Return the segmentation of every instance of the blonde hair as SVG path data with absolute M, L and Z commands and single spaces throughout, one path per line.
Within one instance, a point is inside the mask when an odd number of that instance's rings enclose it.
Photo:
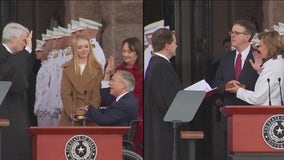
M 88 67 L 90 71 L 90 75 L 92 75 L 94 68 L 99 68 L 101 71 L 101 66 L 100 64 L 95 57 L 93 53 L 93 51 L 89 40 L 86 36 L 82 35 L 76 35 L 72 40 L 71 45 L 71 49 L 73 54 L 73 58 L 72 58 L 75 68 L 74 67 L 76 76 L 77 75 L 80 75 L 79 56 L 78 58 L 77 48 L 77 44 L 79 40 L 86 40 L 88 42 L 89 48 L 89 54 L 88 54 L 86 67 Z M 94 62 L 96 63 L 91 63 Z M 94 64 L 96 65 L 93 65 Z
M 263 41 L 263 43 L 267 46 L 268 50 L 267 56 L 266 59 L 267 59 L 271 58 L 276 59 L 279 54 L 281 54 L 283 49 L 282 46 L 280 39 L 280 36 L 278 32 L 276 31 L 270 31 L 268 32 L 263 32 L 258 35 L 259 39 Z

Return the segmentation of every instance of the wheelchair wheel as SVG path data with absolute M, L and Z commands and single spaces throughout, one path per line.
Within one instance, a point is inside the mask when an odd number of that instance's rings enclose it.
M 122 152 L 123 156 L 123 160 L 143 160 L 143 158 L 139 155 L 133 151 L 129 150 L 123 149 L 123 154 Z

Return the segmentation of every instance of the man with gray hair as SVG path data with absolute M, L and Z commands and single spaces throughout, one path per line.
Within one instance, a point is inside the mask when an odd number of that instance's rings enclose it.
M 130 72 L 119 70 L 117 70 L 111 79 L 109 85 L 111 86 L 108 88 L 102 88 L 102 101 L 108 105 L 108 106 L 103 109 L 95 109 L 95 107 L 87 106 L 83 107 L 86 111 L 86 117 L 94 122 L 99 125 L 103 125 L 124 126 L 129 125 L 131 121 L 137 119 L 138 113 L 138 102 L 137 98 L 133 93 L 134 88 L 135 84 L 135 80 L 133 76 Z
M 4 118 L 9 119 L 10 123 L 9 127 L 3 127 L 2 144 L 2 159 L 9 160 L 24 159 L 26 160 L 31 159 L 31 141 L 29 133 L 24 129 L 30 125 L 28 110 L 27 100 L 28 78 L 29 71 L 28 68 L 28 59 L 32 50 L 32 33 L 25 27 L 20 24 L 12 22 L 13 23 L 9 23 L 4 27 L 2 37 L 2 43 L 0 47 L 0 81 L 11 81 L 12 85 L 5 98 L 0 108 L 0 118 Z

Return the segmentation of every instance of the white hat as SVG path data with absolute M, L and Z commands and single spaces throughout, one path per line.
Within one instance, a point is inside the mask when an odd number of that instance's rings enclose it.
M 58 36 L 55 32 L 48 29 L 46 29 L 46 36 L 47 34 L 50 38 L 48 39 L 53 39 L 60 38 L 60 36 Z
M 144 33 L 144 45 L 149 45 L 149 43 Z
M 103 25 L 97 22 L 92 20 L 79 17 L 79 26 L 87 28 L 94 29 L 98 30 L 100 26 L 101 28 L 102 26 Z
M 73 20 L 71 20 L 71 31 L 74 32 L 84 29 L 86 29 L 86 27 L 84 27 L 84 28 L 79 25 L 79 21 Z
M 264 32 L 269 32 L 271 30 L 267 29 L 264 29 Z
M 42 38 L 42 41 L 45 41 L 53 38 L 51 35 L 43 34 L 41 34 Z
M 280 36 L 284 35 L 284 23 L 279 22 L 278 25 L 279 23 L 278 28 L 278 32 Z
M 53 35 L 53 31 L 52 31 L 48 29 L 46 29 L 46 35 L 48 35 L 52 36 Z
M 35 51 L 42 51 L 43 50 L 42 47 L 44 43 L 45 42 L 37 39 L 36 40 L 36 47 Z
M 144 27 L 144 34 L 149 34 L 154 33 L 157 29 L 162 28 L 164 28 L 164 20 L 159 20 L 161 21 L 154 22 L 150 24 L 148 24 L 148 25 Z
M 170 26 L 164 26 L 164 28 L 169 29 L 170 29 Z
M 258 37 L 258 33 L 255 33 L 255 34 L 250 43 L 251 45 L 255 46 L 259 46 L 260 41 Z
M 68 29 L 72 30 L 71 25 L 69 22 L 67 25 L 67 29 Z
M 273 30 L 278 31 L 279 27 L 278 25 L 273 25 Z
M 70 36 L 72 32 L 70 28 L 67 28 L 67 29 L 60 26 L 57 28 L 66 36 Z
M 54 27 L 53 29 L 53 33 L 56 37 L 57 35 L 57 38 L 61 38 L 65 36 L 66 36 L 64 32 L 63 32 L 58 28 Z
M 278 22 L 278 26 L 280 27 L 284 27 L 284 23 L 280 22 Z

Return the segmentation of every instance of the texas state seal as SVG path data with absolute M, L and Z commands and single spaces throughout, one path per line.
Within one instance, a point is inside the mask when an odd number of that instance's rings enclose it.
M 96 158 L 97 152 L 97 148 L 96 144 L 92 138 L 88 136 L 84 135 L 75 135 L 68 140 L 65 146 L 65 156 L 67 160 L 95 160 Z
M 271 116 L 267 119 L 263 126 L 262 133 L 263 138 L 266 144 L 270 147 L 274 149 L 280 150 L 284 149 L 284 115 L 280 114 L 279 114 Z

